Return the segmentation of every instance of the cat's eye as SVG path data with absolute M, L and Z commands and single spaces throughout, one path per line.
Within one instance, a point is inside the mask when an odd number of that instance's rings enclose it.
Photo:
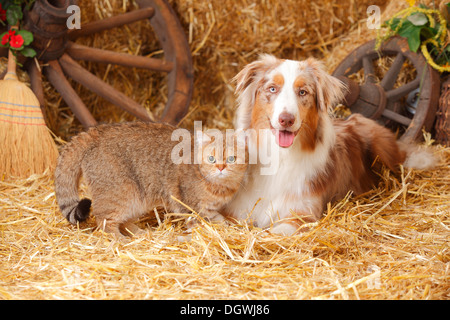
M 272 86 L 270 87 L 269 88 L 269 92 L 274 93 L 278 92 L 277 91 L 276 87 Z
M 236 156 L 228 156 L 226 162 L 228 163 L 232 163 L 236 162 Z
M 299 91 L 299 95 L 301 96 L 305 96 L 307 93 L 307 91 L 302 89 L 302 90 Z
M 212 164 L 216 162 L 216 160 L 214 156 L 211 155 L 207 157 L 208 161 L 208 162 Z

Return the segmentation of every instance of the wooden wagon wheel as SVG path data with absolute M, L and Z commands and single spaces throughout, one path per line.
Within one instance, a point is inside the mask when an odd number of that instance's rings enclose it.
M 69 5 L 77 4 L 77 0 L 37 0 L 31 10 L 25 13 L 25 19 L 24 28 L 32 32 L 34 36 L 33 47 L 36 51 L 38 59 L 44 62 L 42 71 L 50 82 L 61 95 L 77 118 L 84 127 L 95 126 L 97 122 L 81 99 L 70 85 L 66 75 L 108 101 L 144 121 L 151 121 L 145 108 L 135 101 L 95 76 L 76 62 L 78 60 L 97 62 L 151 70 L 167 73 L 168 87 L 168 101 L 159 121 L 177 124 L 187 112 L 192 95 L 193 79 L 193 71 L 190 50 L 182 28 L 173 10 L 165 0 L 135 0 L 140 9 L 83 25 L 79 29 L 67 30 L 66 21 L 70 15 L 66 12 Z M 77 38 L 90 35 L 138 21 L 145 19 L 149 19 L 161 46 L 164 52 L 164 60 L 115 52 L 84 46 L 74 42 Z M 33 61 L 28 61 L 26 65 L 30 76 L 31 87 L 43 107 L 44 97 L 41 72 Z
M 346 97 L 346 103 L 352 112 L 360 113 L 369 118 L 374 119 L 386 126 L 390 126 L 394 123 L 403 126 L 404 132 L 400 139 L 405 140 L 416 140 L 422 138 L 422 129 L 431 130 L 434 121 L 439 98 L 440 86 L 439 74 L 428 64 L 422 54 L 410 52 L 407 40 L 399 37 L 394 37 L 381 46 L 379 51 L 375 51 L 375 40 L 367 42 L 349 54 L 338 66 L 332 74 L 348 85 L 349 91 Z M 396 88 L 394 86 L 401 73 L 402 68 L 408 60 L 416 71 L 416 78 Z M 380 57 L 393 56 L 393 61 L 390 67 L 377 82 L 374 65 Z M 348 78 L 362 70 L 364 74 L 364 79 L 361 84 Z

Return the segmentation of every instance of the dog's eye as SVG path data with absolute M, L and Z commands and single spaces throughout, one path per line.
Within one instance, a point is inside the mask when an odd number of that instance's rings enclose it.
M 274 86 L 270 86 L 272 87 L 269 87 L 269 91 L 272 93 L 276 93 L 277 91 L 277 90 Z
M 302 89 L 299 91 L 299 95 L 301 96 L 305 96 L 307 93 L 307 91 Z
M 210 155 L 208 158 L 208 162 L 212 163 L 212 164 L 216 162 L 216 160 L 214 156 Z

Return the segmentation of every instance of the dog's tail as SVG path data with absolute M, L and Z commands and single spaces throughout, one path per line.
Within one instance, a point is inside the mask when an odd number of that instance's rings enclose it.
M 81 134 L 73 138 L 71 142 L 67 145 L 59 156 L 57 165 L 55 169 L 55 188 L 56 200 L 63 215 L 71 224 L 76 224 L 85 220 L 88 218 L 92 200 L 86 199 L 79 200 L 78 189 L 79 181 L 82 174 L 82 169 L 81 165 L 84 156 L 89 149 L 92 143 L 92 137 L 87 133 L 81 133 Z
M 358 114 L 354 114 L 349 118 L 359 125 L 357 127 L 360 135 L 364 140 L 373 160 L 377 158 L 386 166 L 394 172 L 400 164 L 407 168 L 425 170 L 434 168 L 438 163 L 438 159 L 434 154 L 431 148 L 421 147 L 412 142 L 408 143 L 396 139 L 395 135 L 387 128 L 370 119 Z
M 397 142 L 395 135 L 388 129 L 372 121 L 375 129 L 371 136 L 369 144 L 369 148 L 372 158 L 374 159 L 378 158 L 381 162 L 391 170 L 394 171 L 398 170 L 399 165 L 403 164 L 405 160 L 407 155 L 405 151 L 400 148 Z
M 414 143 L 408 142 L 404 142 L 400 140 L 397 142 L 399 150 L 405 153 L 405 159 L 402 165 L 406 168 L 409 168 L 421 170 L 429 170 L 434 168 L 439 164 L 439 159 L 431 147 L 420 146 Z

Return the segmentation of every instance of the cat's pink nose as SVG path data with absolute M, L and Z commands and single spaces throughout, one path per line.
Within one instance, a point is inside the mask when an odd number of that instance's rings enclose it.
M 222 164 L 217 165 L 215 166 L 217 167 L 219 171 L 224 171 L 222 170 L 226 167 Z

